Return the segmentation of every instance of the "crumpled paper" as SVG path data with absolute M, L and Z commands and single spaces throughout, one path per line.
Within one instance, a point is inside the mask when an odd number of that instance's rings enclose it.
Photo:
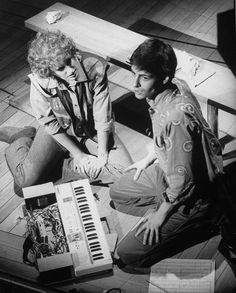
M 188 74 L 193 77 L 196 76 L 198 69 L 199 71 L 200 65 L 199 60 L 198 60 L 186 52 L 184 50 L 178 57 L 178 63 L 179 63 L 181 67 L 181 71 L 187 74 Z
M 61 19 L 62 15 L 63 14 L 61 10 L 57 10 L 59 11 L 49 11 L 46 16 L 46 21 L 47 19 L 48 24 L 52 24 L 56 22 L 60 19 Z

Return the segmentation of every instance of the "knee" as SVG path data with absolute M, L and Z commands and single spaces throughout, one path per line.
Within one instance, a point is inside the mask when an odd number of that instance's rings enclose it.
M 122 175 L 119 179 L 114 182 L 114 183 L 110 188 L 110 196 L 112 200 L 120 202 L 126 202 L 129 197 L 130 199 L 130 194 L 132 193 L 133 195 L 136 190 L 136 184 L 133 179 L 135 172 L 136 171 L 132 170 L 127 173 Z M 134 197 L 136 195 L 135 193 Z
M 148 253 L 150 248 L 147 246 L 143 245 L 139 238 L 135 236 L 136 230 L 132 230 L 122 239 L 118 245 L 117 250 L 117 254 L 122 262 L 127 265 L 138 267 L 142 267 L 143 265 L 143 261 Z
M 128 247 L 126 241 L 121 241 L 118 246 L 116 251 L 119 258 L 125 265 L 133 265 L 137 263 L 139 259 L 139 257 L 132 248 L 131 250 L 129 244 Z M 136 266 L 138 266 L 137 264 Z
M 122 185 L 122 180 L 118 179 L 110 188 L 109 194 L 111 199 L 114 203 L 121 204 L 123 204 L 127 202 L 128 198 L 125 190 L 123 188 L 122 190 L 123 183 Z
M 112 185 L 111 186 L 109 192 L 110 198 L 114 201 L 116 201 L 119 197 L 119 186 L 118 182 L 116 182 Z
M 29 186 L 34 185 L 34 183 L 30 176 L 26 176 L 25 172 L 21 169 L 23 168 L 17 168 L 15 173 L 13 174 L 14 180 L 14 190 L 15 194 L 19 196 L 19 197 L 23 197 L 23 193 L 22 189 Z
M 118 251 L 116 251 L 119 258 L 122 262 L 123 263 L 126 265 L 129 265 L 130 264 L 130 260 L 128 251 L 122 246 L 118 245 L 117 250 Z
M 21 188 L 22 188 L 34 185 L 40 183 L 40 174 L 37 172 L 37 168 L 31 164 L 28 164 L 24 162 L 22 162 L 16 167 L 16 171 L 14 175 L 13 173 L 15 183 Z

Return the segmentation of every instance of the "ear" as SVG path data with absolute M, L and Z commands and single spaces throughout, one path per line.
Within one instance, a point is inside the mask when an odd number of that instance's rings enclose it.
M 166 76 L 164 80 L 163 81 L 163 85 L 165 85 L 169 80 L 169 76 Z

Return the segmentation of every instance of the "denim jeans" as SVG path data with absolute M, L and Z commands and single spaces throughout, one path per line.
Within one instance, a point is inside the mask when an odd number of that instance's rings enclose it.
M 84 176 L 73 170 L 73 160 L 63 148 L 57 143 L 55 139 L 44 130 L 43 127 L 39 127 L 39 128 L 34 139 L 26 137 L 21 137 L 8 146 L 5 153 L 6 160 L 9 168 L 13 176 L 16 185 L 20 187 L 24 187 L 47 182 L 50 181 L 65 182 L 78 179 L 83 179 Z M 104 167 L 99 176 L 96 180 L 106 181 L 104 183 L 110 183 L 120 176 L 123 168 L 127 167 L 132 161 L 130 156 L 117 135 L 114 135 L 114 145 L 109 152 L 108 165 Z M 97 144 L 89 138 L 84 141 L 84 146 L 90 154 L 96 155 L 97 151 Z
M 159 242 L 151 244 L 143 245 L 143 232 L 137 236 L 135 235 L 139 226 L 133 229 L 118 243 L 117 253 L 121 260 L 126 264 L 143 267 L 152 265 L 159 259 L 160 261 L 163 247 L 167 241 L 174 240 L 178 234 L 183 232 L 187 228 L 196 223 L 200 223 L 206 220 L 210 217 L 211 204 L 208 198 L 202 198 L 199 196 L 190 195 L 186 200 L 179 204 L 173 206 L 168 217 L 162 226 L 159 232 Z M 116 209 L 121 212 L 138 216 L 143 216 L 149 210 L 156 211 L 163 201 L 162 193 L 166 188 L 166 183 L 164 179 L 164 173 L 157 164 L 153 164 L 143 171 L 137 181 L 133 181 L 134 171 L 133 170 L 119 178 L 110 188 L 110 196 Z

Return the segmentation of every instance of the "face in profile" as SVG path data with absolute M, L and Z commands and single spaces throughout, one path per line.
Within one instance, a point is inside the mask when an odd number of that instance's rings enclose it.
M 144 70 L 140 70 L 137 66 L 133 65 L 131 68 L 131 70 L 133 74 L 133 90 L 135 95 L 137 99 L 141 100 L 146 98 L 150 99 L 154 99 L 158 93 L 158 79 L 148 72 Z
M 76 72 L 77 64 L 78 60 L 73 57 L 71 57 L 64 60 L 64 61 L 60 66 L 56 67 L 54 71 L 55 75 L 56 75 L 62 79 L 68 82 L 69 83 L 72 81 L 76 80 L 77 76 L 77 70 Z

